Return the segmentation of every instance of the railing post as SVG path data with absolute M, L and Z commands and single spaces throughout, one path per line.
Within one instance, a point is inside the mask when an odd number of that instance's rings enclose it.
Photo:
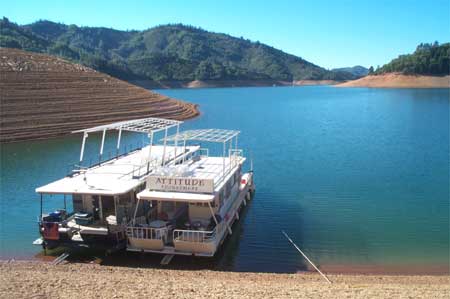
M 100 150 L 99 162 L 101 162 L 102 156 L 103 154 L 104 144 L 106 132 L 106 129 L 103 130 L 101 145 Z
M 83 159 L 84 151 L 85 147 L 85 143 L 88 136 L 89 135 L 85 132 L 83 135 L 83 139 L 82 144 L 80 155 L 80 164 L 82 163 Z

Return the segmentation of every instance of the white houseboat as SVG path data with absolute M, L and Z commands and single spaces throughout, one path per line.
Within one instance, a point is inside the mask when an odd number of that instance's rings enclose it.
M 100 149 L 100 161 L 104 151 L 106 133 L 110 131 L 117 132 L 117 154 L 120 150 L 122 132 L 128 131 L 146 134 L 150 140 L 148 145 L 125 153 L 108 160 L 86 167 L 76 167 L 68 176 L 36 189 L 41 201 L 41 213 L 39 225 L 39 230 L 41 237 L 33 243 L 40 244 L 45 248 L 50 248 L 62 245 L 87 245 L 91 247 L 112 248 L 122 248 L 126 245 L 125 226 L 132 218 L 136 208 L 136 194 L 145 189 L 148 176 L 161 167 L 169 167 L 191 159 L 199 149 L 199 146 L 180 146 L 176 138 L 170 146 L 165 138 L 163 145 L 153 145 L 154 134 L 163 131 L 166 138 L 170 129 L 175 129 L 179 132 L 180 121 L 155 118 L 141 119 L 115 123 L 73 132 L 83 134 L 79 165 L 82 165 L 86 141 L 89 134 L 98 133 L 102 134 Z M 47 197 L 60 198 L 64 197 L 64 209 L 58 210 L 48 214 L 43 214 L 43 195 Z M 66 209 L 66 196 L 72 200 L 73 211 L 69 213 Z M 146 207 L 140 204 L 141 210 Z
M 159 253 L 165 254 L 169 259 L 175 255 L 211 256 L 215 254 L 227 235 L 232 233 L 232 223 L 239 218 L 240 207 L 250 199 L 254 190 L 253 177 L 253 172 L 242 173 L 242 166 L 245 160 L 242 150 L 237 148 L 239 131 L 215 129 L 204 130 L 188 130 L 166 138 L 164 142 L 179 140 L 185 144 L 193 141 L 212 144 L 217 143 L 222 144 L 222 155 L 210 156 L 208 149 L 200 149 L 199 153 L 183 163 L 167 164 L 148 175 L 146 189 L 137 194 L 138 202 L 135 208 L 134 217 L 127 226 L 126 231 L 128 242 L 127 251 Z

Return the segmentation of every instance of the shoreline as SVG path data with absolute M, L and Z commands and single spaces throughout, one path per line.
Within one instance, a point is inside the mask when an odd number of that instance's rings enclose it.
M 213 297 L 236 298 L 290 298 L 357 297 L 361 298 L 380 297 L 447 298 L 450 287 L 450 276 L 440 276 L 343 275 L 333 274 L 327 275 L 333 284 L 327 284 L 319 274 L 313 273 L 280 274 L 268 273 L 235 272 L 204 270 L 180 270 L 147 268 L 120 266 L 104 266 L 96 263 L 82 264 L 73 264 L 69 263 L 57 265 L 41 262 L 0 262 L 0 297 L 72 297 L 91 298 L 95 297 L 108 298 L 136 298 L 149 295 L 155 298 L 169 298 L 173 297 L 194 298 Z
M 380 88 L 415 88 L 419 89 L 438 88 L 450 88 L 450 75 L 444 76 L 435 76 L 413 75 L 406 75 L 398 73 L 388 73 L 380 75 L 369 75 L 359 79 L 345 82 L 333 86 L 338 87 L 357 87 Z
M 197 80 L 191 81 L 163 81 L 159 82 L 148 80 L 128 80 L 129 83 L 148 89 L 185 89 L 208 88 L 221 88 L 244 87 L 268 87 L 291 86 L 303 86 L 326 85 L 333 85 L 343 83 L 342 81 L 326 80 L 301 80 L 291 81 L 269 80 L 228 80 L 206 81 Z
M 391 264 L 387 265 L 375 264 L 359 264 L 350 263 L 346 264 L 319 264 L 319 268 L 325 273 L 332 275 L 381 275 L 404 276 L 446 276 L 450 275 L 450 266 L 444 263 L 438 264 Z M 136 254 L 117 253 L 107 257 L 103 257 L 99 254 L 82 255 L 76 254 L 71 256 L 68 260 L 70 264 L 83 264 L 90 263 L 95 260 L 105 266 L 126 267 L 160 268 L 161 255 L 145 255 L 144 261 L 140 256 Z M 252 273 L 255 271 L 249 270 L 236 270 L 232 268 L 219 266 L 220 261 L 201 258 L 185 257 L 178 256 L 167 268 L 173 270 L 191 271 L 196 270 L 221 271 L 244 272 Z M 0 258 L 0 263 L 6 263 L 10 261 L 20 262 L 41 263 L 48 263 L 57 258 L 57 255 L 45 255 L 41 252 L 33 256 L 13 257 L 9 258 L 6 256 Z M 279 273 L 279 274 L 308 273 L 313 274 L 317 271 L 308 265 L 306 269 L 300 269 L 295 272 L 289 271 L 274 271 L 269 268 L 265 271 L 259 271 L 254 273 Z

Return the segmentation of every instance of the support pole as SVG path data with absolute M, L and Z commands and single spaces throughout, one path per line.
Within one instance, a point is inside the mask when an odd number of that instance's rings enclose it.
M 67 212 L 66 195 L 65 193 L 64 196 L 64 210 Z
M 140 201 L 140 198 L 138 198 L 136 205 L 136 207 L 134 213 L 133 219 L 132 221 L 134 227 L 135 225 L 136 217 Z
M 165 131 L 164 139 L 163 148 L 162 162 L 162 166 L 166 165 L 165 164 L 165 158 L 166 150 L 167 136 L 168 130 L 166 126 Z
M 231 154 L 232 150 L 232 139 L 230 139 L 229 152 L 229 169 L 231 172 L 232 165 L 231 161 L 232 153 Z
M 175 159 L 177 156 L 177 151 L 178 143 L 179 127 L 179 123 L 177 126 L 177 129 L 175 137 Z
M 223 169 L 222 180 L 224 179 L 225 175 L 225 142 L 223 142 Z
M 147 173 L 149 173 L 150 169 L 151 158 L 151 154 L 153 143 L 153 130 L 149 135 L 150 138 L 149 153 L 147 167 Z
M 217 226 L 219 224 L 217 220 L 213 210 L 210 202 L 208 202 L 208 206 L 210 210 L 212 216 Z
M 327 276 L 323 274 L 309 258 L 303 253 L 300 249 L 292 240 L 283 230 L 281 231 L 283 234 L 288 240 L 301 254 L 319 273 L 327 282 L 331 284 L 331 282 L 327 277 Z
M 104 220 L 103 219 L 103 209 L 102 198 L 99 194 L 98 198 L 99 202 L 99 213 L 100 221 Z
M 40 221 L 42 221 L 43 207 L 43 196 L 41 192 L 40 197 Z
M 82 146 L 81 145 L 80 160 L 80 165 L 83 160 L 84 151 L 85 147 L 85 143 L 88 136 L 89 135 L 85 132 L 83 135 Z
M 103 130 L 101 145 L 100 152 L 100 161 L 101 163 L 101 159 L 103 154 L 104 144 L 106 132 L 106 129 Z
M 186 137 L 184 137 L 183 148 L 183 164 L 184 164 L 186 156 Z
M 118 197 L 116 194 L 114 197 L 113 195 L 114 204 L 114 208 L 115 214 L 114 214 L 116 218 L 116 222 L 118 225 L 119 221 L 117 211 L 117 205 Z
M 120 155 L 119 154 L 120 143 L 121 141 L 122 127 L 120 127 L 119 130 L 117 143 L 116 150 L 116 156 Z

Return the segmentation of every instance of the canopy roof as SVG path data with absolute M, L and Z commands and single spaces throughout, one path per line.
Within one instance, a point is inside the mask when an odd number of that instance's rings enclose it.
M 198 141 L 217 142 L 226 142 L 235 137 L 241 132 L 235 130 L 215 129 L 199 129 L 197 130 L 189 130 L 183 131 L 177 134 L 172 135 L 166 138 L 167 141 L 186 140 Z
M 86 129 L 78 130 L 71 132 L 74 133 L 89 133 L 115 129 L 117 130 L 121 129 L 122 130 L 143 133 L 149 133 L 166 129 L 176 126 L 182 123 L 182 121 L 173 120 L 160 118 L 145 118 L 143 119 L 138 119 L 126 121 L 117 122 L 105 125 L 98 126 Z

